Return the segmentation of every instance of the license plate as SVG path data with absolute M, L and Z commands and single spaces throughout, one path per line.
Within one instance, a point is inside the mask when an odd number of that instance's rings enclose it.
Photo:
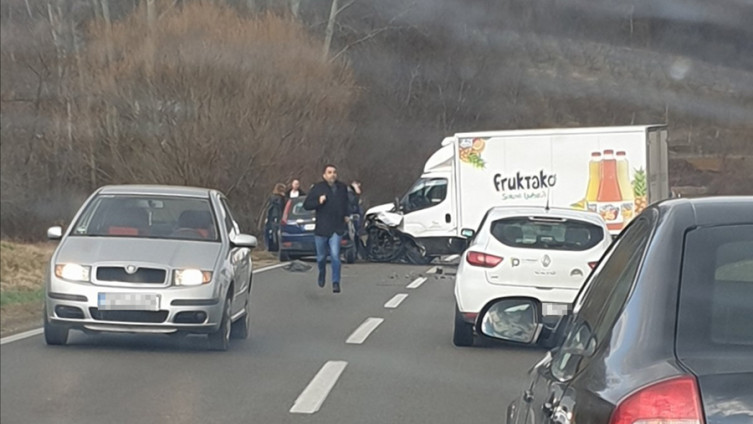
M 153 294 L 127 293 L 98 293 L 98 307 L 102 310 L 139 310 L 158 311 L 159 307 L 160 299 L 159 295 Z
M 304 226 L 304 230 L 307 231 L 313 231 L 315 228 L 315 224 L 311 223 L 312 224 L 305 224 Z
M 570 309 L 570 305 L 568 304 L 547 303 L 543 303 L 543 315 L 548 316 L 559 316 L 566 315 Z

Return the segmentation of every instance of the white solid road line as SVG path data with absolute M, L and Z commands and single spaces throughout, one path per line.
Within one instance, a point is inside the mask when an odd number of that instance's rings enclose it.
M 378 318 L 370 317 L 365 320 L 348 338 L 346 341 L 347 344 L 362 344 L 366 339 L 384 320 L 383 318 Z
M 402 302 L 404 299 L 408 297 L 408 294 L 397 294 L 383 306 L 386 308 L 393 309 L 398 307 Z
M 38 328 L 36 329 L 17 334 L 0 339 L 0 345 L 24 339 L 30 337 L 38 335 L 43 333 L 43 328 Z
M 331 390 L 348 364 L 346 361 L 328 361 L 320 370 L 299 396 L 290 410 L 289 413 L 312 414 L 318 411 Z
M 426 277 L 421 277 L 416 279 L 407 286 L 406 287 L 406 288 L 411 289 L 415 289 L 421 286 L 427 279 Z
M 43 328 L 39 328 L 32 330 L 10 336 L 0 339 L 0 345 L 13 342 L 20 340 L 38 335 L 43 333 Z M 282 263 L 258 269 L 253 271 L 254 274 L 259 273 L 278 268 L 288 265 L 285 263 Z

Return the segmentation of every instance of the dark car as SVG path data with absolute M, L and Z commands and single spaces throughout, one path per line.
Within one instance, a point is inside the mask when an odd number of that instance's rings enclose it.
M 310 211 L 303 208 L 305 197 L 298 197 L 287 201 L 280 224 L 279 245 L 279 258 L 282 262 L 309 256 L 316 256 L 316 250 L 314 238 L 315 220 L 315 211 Z M 351 224 L 351 231 L 342 238 L 341 254 L 347 263 L 352 263 L 356 261 L 357 252 Z
M 719 197 L 698 199 L 675 199 L 651 206 L 634 220 L 615 242 L 592 273 L 572 306 L 572 312 L 564 316 L 553 335 L 556 347 L 532 369 L 530 384 L 508 408 L 507 423 L 591 423 L 630 424 L 634 423 L 731 424 L 753 423 L 753 197 Z M 533 299 L 499 299 L 483 310 L 476 325 L 480 334 L 510 341 L 529 343 L 547 338 L 541 331 L 541 306 Z

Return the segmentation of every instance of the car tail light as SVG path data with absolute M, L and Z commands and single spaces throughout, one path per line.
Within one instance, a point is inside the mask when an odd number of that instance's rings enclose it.
M 281 225 L 287 225 L 288 218 L 292 203 L 291 201 L 287 201 L 285 206 L 281 220 Z
M 594 269 L 598 264 L 600 262 L 596 261 L 590 261 L 592 262 L 588 262 L 588 267 L 589 265 L 590 269 Z
M 502 262 L 503 258 L 496 256 L 479 252 L 469 251 L 466 257 L 466 260 L 469 264 L 482 267 L 491 268 L 496 266 Z
M 702 413 L 699 390 L 695 378 L 691 376 L 681 376 L 646 387 L 631 395 L 623 401 L 619 403 L 611 417 L 610 424 L 641 424 L 646 423 L 669 424 L 705 424 Z

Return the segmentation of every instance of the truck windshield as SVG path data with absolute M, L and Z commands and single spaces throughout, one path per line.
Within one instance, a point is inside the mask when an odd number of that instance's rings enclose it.
M 404 213 L 407 213 L 431 207 L 440 203 L 445 200 L 447 193 L 447 178 L 420 178 L 405 195 L 400 202 L 401 207 Z

